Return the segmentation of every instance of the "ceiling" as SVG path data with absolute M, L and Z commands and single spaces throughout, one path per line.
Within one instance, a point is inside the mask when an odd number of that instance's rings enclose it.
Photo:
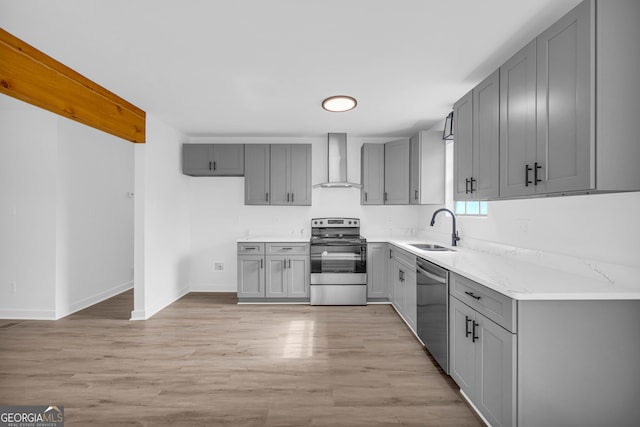
M 454 102 L 534 37 L 580 1 L 568 0 L 257 0 L 0 0 L 0 25 L 4 29 L 190 136 L 320 136 L 332 131 L 361 136 L 405 136 L 442 122 Z M 358 108 L 345 113 L 329 113 L 320 108 L 323 98 L 344 93 L 358 98 Z

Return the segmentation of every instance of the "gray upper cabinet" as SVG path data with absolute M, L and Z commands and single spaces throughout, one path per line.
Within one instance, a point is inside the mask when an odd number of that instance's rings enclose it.
M 445 144 L 442 138 L 442 132 L 421 131 L 410 138 L 410 204 L 443 204 L 445 195 Z
M 361 190 L 361 204 L 366 205 L 380 205 L 384 204 L 384 178 L 385 174 L 384 165 L 384 144 L 378 144 L 364 143 L 361 148 L 361 182 L 363 186 Z
M 591 112 L 591 81 L 592 77 L 591 56 L 591 6 L 589 2 L 583 2 L 537 37 L 537 150 L 536 163 L 527 165 L 533 168 L 533 187 L 538 187 L 537 192 L 552 193 L 591 189 L 591 164 L 593 160 L 593 146 Z
M 269 193 L 270 189 L 270 146 L 267 144 L 246 144 L 245 149 L 245 205 L 268 205 L 270 201 Z
M 499 134 L 500 108 L 499 99 L 500 89 L 499 85 L 500 77 L 497 70 L 454 105 L 454 124 L 455 128 L 454 157 L 455 170 L 454 179 L 454 200 L 470 200 L 474 199 L 485 200 L 497 197 L 499 190 Z
M 470 91 L 458 101 L 454 105 L 454 195 L 454 200 L 468 200 L 472 198 L 472 193 L 469 192 L 469 179 L 473 174 L 473 93 Z
M 244 144 L 183 144 L 183 148 L 182 169 L 184 174 L 192 176 L 244 176 Z
M 404 205 L 409 204 L 409 172 L 410 144 L 409 140 L 404 139 L 385 143 L 384 146 L 384 168 L 385 172 L 384 175 L 385 179 L 384 198 L 385 204 L 392 205 Z
M 536 43 L 535 39 L 505 63 L 500 69 L 500 106 L 501 110 L 500 133 L 500 197 L 508 197 L 534 193 L 535 186 L 525 182 L 526 176 L 525 165 L 533 165 L 536 161 Z
M 485 200 L 497 197 L 499 192 L 499 109 L 500 103 L 499 71 L 497 70 L 473 89 L 473 174 L 470 180 L 470 191 L 474 199 Z
M 270 155 L 270 168 L 271 172 L 270 181 L 270 205 L 311 205 L 311 145 L 307 144 L 271 144 Z

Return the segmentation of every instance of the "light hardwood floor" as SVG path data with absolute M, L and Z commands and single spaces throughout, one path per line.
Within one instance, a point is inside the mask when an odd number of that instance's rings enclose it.
M 58 321 L 0 321 L 0 405 L 64 405 L 67 426 L 160 425 L 189 426 L 483 426 L 460 396 L 454 383 L 440 370 L 389 305 L 372 305 L 361 307 L 313 307 L 306 305 L 236 305 L 235 294 L 189 294 L 147 321 L 129 322 L 133 296 L 130 291 Z

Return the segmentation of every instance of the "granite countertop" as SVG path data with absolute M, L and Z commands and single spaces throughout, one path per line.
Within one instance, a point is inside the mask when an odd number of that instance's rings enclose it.
M 594 300 L 598 299 L 617 300 L 640 300 L 640 269 L 629 267 L 600 264 L 593 261 L 525 249 L 509 247 L 466 248 L 457 246 L 454 251 L 441 252 L 420 250 L 409 245 L 416 242 L 401 240 L 387 240 L 392 244 L 425 259 L 517 300 Z

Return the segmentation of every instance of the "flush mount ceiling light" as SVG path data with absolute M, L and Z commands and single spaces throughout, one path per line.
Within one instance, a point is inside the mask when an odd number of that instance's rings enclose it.
M 326 110 L 332 112 L 343 112 L 351 110 L 356 107 L 357 103 L 356 99 L 350 96 L 343 95 L 340 95 L 327 98 L 322 102 L 322 107 Z

